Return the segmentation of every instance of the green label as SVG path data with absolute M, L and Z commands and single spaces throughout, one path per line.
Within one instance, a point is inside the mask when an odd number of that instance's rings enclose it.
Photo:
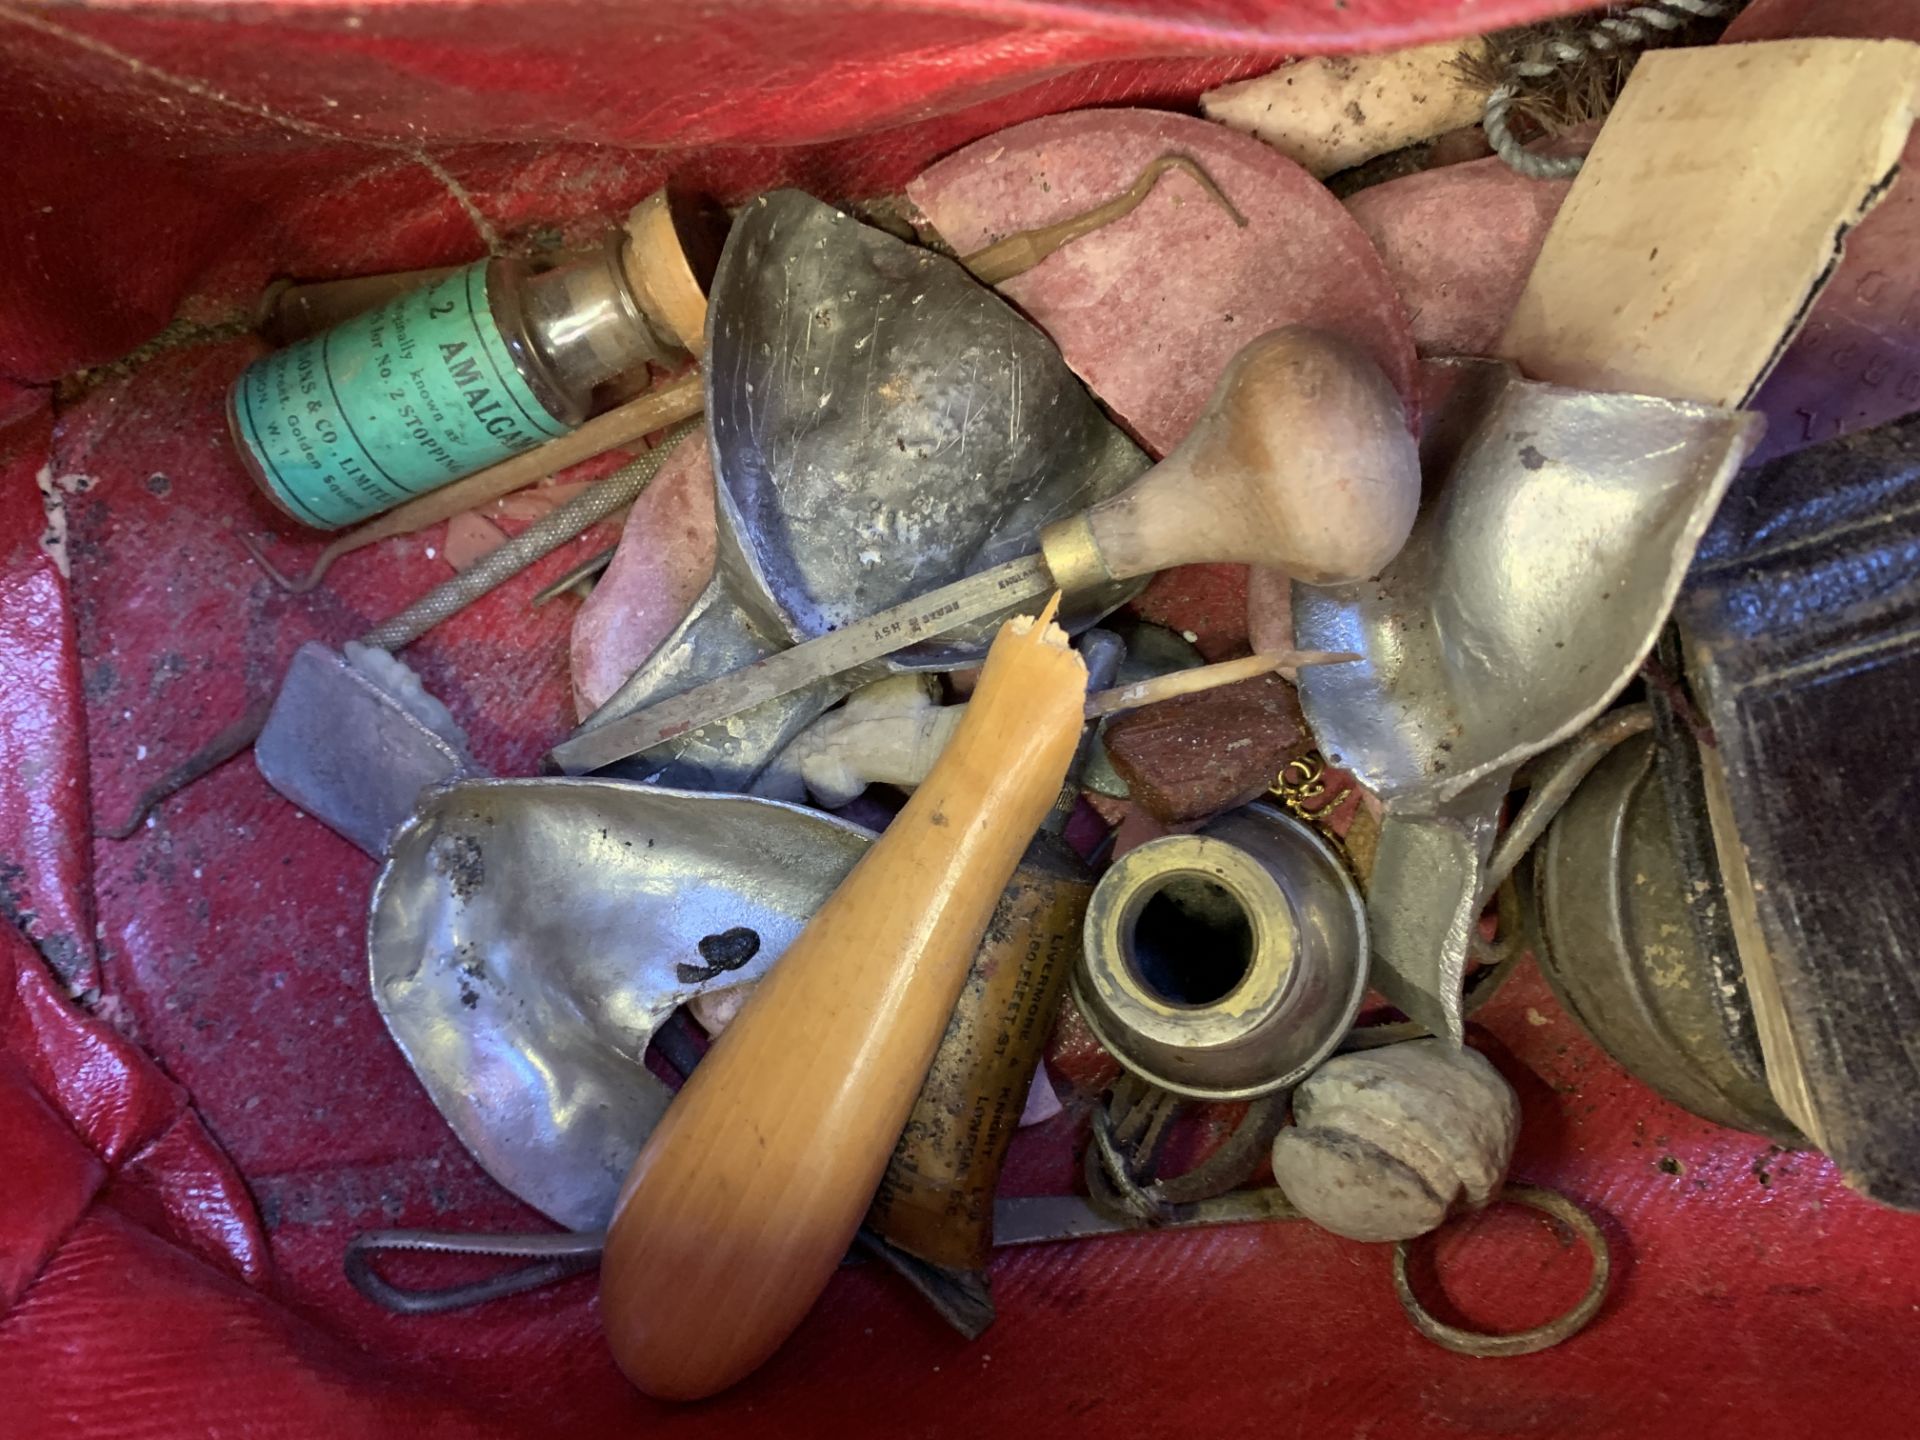
M 546 411 L 513 362 L 488 305 L 485 261 L 253 363 L 236 382 L 233 403 L 237 433 L 258 463 L 274 493 L 293 514 L 317 528 L 334 529 L 355 523 L 572 429 Z

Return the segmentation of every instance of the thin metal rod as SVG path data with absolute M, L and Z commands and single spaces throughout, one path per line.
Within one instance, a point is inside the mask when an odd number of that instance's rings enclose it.
M 610 564 L 617 549 L 617 545 L 608 547 L 590 557 L 536 593 L 531 602 L 532 608 L 539 608 L 587 580 L 604 572 Z
M 408 501 L 329 542 L 304 577 L 288 577 L 273 566 L 258 543 L 242 533 L 239 540 L 275 583 L 295 594 L 315 589 L 334 562 L 342 556 L 377 541 L 411 533 L 531 485 L 573 465 L 637 442 L 647 435 L 700 414 L 705 406 L 700 375 L 692 375 L 645 393 L 589 420 L 573 431 Z
M 1478 894 L 1478 907 L 1484 909 L 1524 855 L 1540 837 L 1589 773 L 1622 742 L 1651 728 L 1651 709 L 1643 703 L 1608 713 L 1549 757 L 1551 768 L 1537 780 L 1521 810 L 1493 850 Z
M 606 1239 L 602 1232 L 517 1235 L 452 1233 L 415 1230 L 376 1230 L 362 1233 L 350 1240 L 342 1263 L 347 1279 L 364 1297 L 398 1314 L 425 1315 L 460 1310 L 544 1286 L 596 1268 Z M 375 1257 L 397 1251 L 533 1259 L 535 1263 L 510 1269 L 485 1280 L 445 1287 L 417 1289 L 395 1285 L 377 1272 Z
M 362 643 L 391 651 L 407 644 L 633 500 L 650 484 L 675 446 L 695 427 L 695 421 L 683 420 L 658 445 L 596 483 L 489 554 L 464 573 L 455 575 L 361 638 Z
M 464 572 L 451 578 L 360 638 L 363 644 L 391 651 L 399 649 L 468 606 L 632 500 L 652 481 L 674 448 L 699 422 L 689 419 L 674 427 L 660 444 L 593 485 Z M 121 823 L 98 831 L 104 838 L 130 838 L 153 807 L 242 751 L 259 737 L 270 712 L 269 704 L 261 701 L 183 764 L 143 791 Z

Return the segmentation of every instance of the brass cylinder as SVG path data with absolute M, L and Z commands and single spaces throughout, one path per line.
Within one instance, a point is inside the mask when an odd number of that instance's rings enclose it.
M 1082 955 L 1072 980 L 1075 1001 L 1097 1038 L 1124 1066 L 1166 1091 L 1208 1100 L 1250 1100 L 1294 1085 L 1331 1053 L 1357 1013 L 1366 984 L 1367 936 L 1364 903 L 1340 859 L 1312 829 L 1272 806 L 1257 804 L 1222 818 L 1198 834 L 1165 837 L 1128 852 L 1105 873 L 1088 906 Z
M 1083 593 L 1114 582 L 1116 578 L 1106 564 L 1086 514 L 1081 513 L 1052 522 L 1041 530 L 1039 537 L 1042 553 L 1056 587 L 1068 595 Z

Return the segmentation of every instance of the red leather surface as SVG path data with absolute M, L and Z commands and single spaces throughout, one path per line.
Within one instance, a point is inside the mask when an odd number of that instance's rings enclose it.
M 0 430 L 0 758 L 0 916 L 32 939 L 60 979 L 78 991 L 96 984 L 87 845 L 86 754 L 73 623 L 59 561 L 43 543 L 50 525 L 41 490 L 53 422 L 45 397 L 21 391 L 20 418 Z
M 577 238 L 672 169 L 738 194 L 779 178 L 834 196 L 878 193 L 985 130 L 1052 110 L 1135 99 L 1175 105 L 1290 48 L 1407 38 L 1571 8 L 1554 0 L 1221 0 L 1181 7 L 904 4 L 655 7 L 502 3 L 0 9 L 0 893 L 15 924 L 0 932 L 0 1435 L 38 1436 L 1126 1433 L 1741 1436 L 1902 1433 L 1920 1292 L 1919 1222 L 1857 1201 L 1826 1165 L 1687 1118 L 1627 1078 L 1580 1035 L 1528 973 L 1490 1010 L 1484 1041 L 1524 1099 L 1521 1175 L 1563 1188 L 1600 1214 L 1615 1246 L 1618 1288 L 1593 1330 L 1551 1354 L 1502 1363 L 1449 1356 L 1411 1334 L 1391 1297 L 1387 1254 L 1294 1225 L 1098 1242 L 1006 1255 L 995 1263 L 999 1324 L 969 1347 L 881 1274 L 846 1272 L 791 1347 L 753 1381 L 711 1405 L 673 1413 L 629 1393 L 600 1349 L 591 1285 L 583 1280 L 464 1316 L 408 1321 L 373 1309 L 340 1278 L 341 1246 L 367 1225 L 526 1228 L 539 1224 L 461 1152 L 386 1037 L 368 997 L 360 938 L 372 863 L 273 795 L 243 757 L 175 799 L 129 842 L 88 841 L 89 810 L 107 819 L 271 685 L 301 640 L 348 638 L 446 574 L 432 533 L 351 555 L 312 596 L 280 596 L 251 567 L 232 532 L 275 528 L 224 451 L 219 401 L 250 345 L 193 331 L 158 357 L 73 388 L 52 419 L 47 384 L 145 341 L 176 312 L 197 323 L 229 319 L 268 275 L 345 273 L 467 257 L 551 225 Z M 495 767 L 523 772 L 569 722 L 565 635 L 575 601 L 529 610 L 530 593 L 612 535 L 609 529 L 550 559 L 406 653 Z M 1578 1293 L 1581 1257 L 1504 1211 L 1437 1247 L 1459 1307 L 1487 1323 L 1536 1321 Z M 1021 1137 L 1010 1182 L 1038 1192 L 1071 1184 L 1070 1131 L 1057 1121 Z M 68 484 L 69 584 L 42 547 L 41 471 Z
M 268 1273 L 265 1241 L 241 1177 L 205 1130 L 182 1088 L 167 1078 L 139 1048 L 100 1019 L 88 1017 L 61 995 L 30 947 L 10 930 L 0 935 L 0 1029 L 7 1080 L 0 1093 L 18 1124 L 0 1125 L 0 1133 L 27 1145 L 20 1154 L 9 1154 L 4 1172 L 9 1199 L 41 1204 L 39 1223 L 26 1223 L 26 1211 L 11 1209 L 0 1236 L 13 1266 L 33 1250 L 44 1260 L 78 1212 L 66 1208 L 100 1196 L 232 1276 L 258 1281 Z M 4 1287 L 9 1301 L 24 1293 L 35 1271 L 23 1267 Z
M 35 5 L 0 9 L 0 136 L 33 137 L 0 151 L 0 253 L 31 260 L 0 273 L 0 376 L 41 380 L 124 353 L 167 321 L 184 295 L 247 296 L 274 270 L 304 275 L 364 273 L 460 259 L 560 217 L 604 212 L 640 197 L 669 172 L 736 198 L 780 180 L 834 196 L 876 194 L 897 187 L 937 155 L 1016 120 L 1099 101 L 1188 103 L 1203 87 L 1262 71 L 1290 52 L 1395 44 L 1577 9 L 1579 0 L 1215 0 L 1200 4 L 889 0 L 855 8 L 817 0 L 698 0 L 637 10 L 621 0 L 499 0 L 464 6 L 391 0 L 369 4 L 244 5 L 238 13 L 191 4 Z M 341 208 L 383 217 L 380 225 L 341 223 Z
M 160 1440 L 164 1437 L 242 1434 L 253 1438 L 408 1436 L 453 1440 L 492 1440 L 527 1432 L 492 1416 L 429 1379 L 386 1367 L 333 1338 L 262 1293 L 230 1280 L 135 1222 L 110 1203 L 100 1204 L 77 1226 L 0 1332 L 8 1384 L 7 1419 L 10 1435 L 109 1435 L 121 1440 Z

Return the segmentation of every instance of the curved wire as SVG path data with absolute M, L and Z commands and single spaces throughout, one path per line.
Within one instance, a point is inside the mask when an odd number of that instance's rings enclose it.
M 1514 81 L 1549 79 L 1565 68 L 1591 58 L 1645 46 L 1664 33 L 1669 34 L 1696 21 L 1724 16 L 1741 7 L 1746 0 L 1648 0 L 1621 13 L 1603 18 L 1583 34 L 1569 38 L 1555 37 L 1544 42 L 1531 56 L 1508 67 L 1514 80 L 1496 87 L 1487 98 L 1482 124 L 1489 144 L 1510 169 L 1534 179 L 1566 179 L 1578 174 L 1585 160 L 1580 156 L 1546 156 L 1528 150 L 1512 133 L 1508 117 L 1522 90 Z
M 1413 1241 L 1399 1241 L 1395 1246 L 1392 1271 L 1395 1293 L 1413 1326 L 1425 1339 L 1456 1353 L 1481 1358 L 1507 1357 L 1534 1353 L 1555 1346 L 1582 1330 L 1596 1315 L 1608 1294 L 1612 1269 L 1610 1247 L 1596 1221 L 1567 1196 L 1544 1187 L 1508 1183 L 1495 1199 L 1533 1209 L 1567 1226 L 1587 1246 L 1593 1261 L 1588 1288 L 1572 1308 L 1553 1320 L 1516 1333 L 1496 1334 L 1469 1330 L 1440 1321 L 1414 1294 L 1409 1275 L 1409 1260 Z
M 395 1313 L 410 1315 L 437 1314 L 465 1308 L 531 1290 L 597 1267 L 606 1240 L 603 1232 L 519 1235 L 458 1233 L 395 1229 L 362 1232 L 348 1243 L 343 1262 L 346 1278 L 362 1296 Z M 535 1263 L 510 1269 L 485 1280 L 440 1288 L 412 1288 L 395 1285 L 377 1272 L 376 1256 L 395 1251 L 532 1259 Z

